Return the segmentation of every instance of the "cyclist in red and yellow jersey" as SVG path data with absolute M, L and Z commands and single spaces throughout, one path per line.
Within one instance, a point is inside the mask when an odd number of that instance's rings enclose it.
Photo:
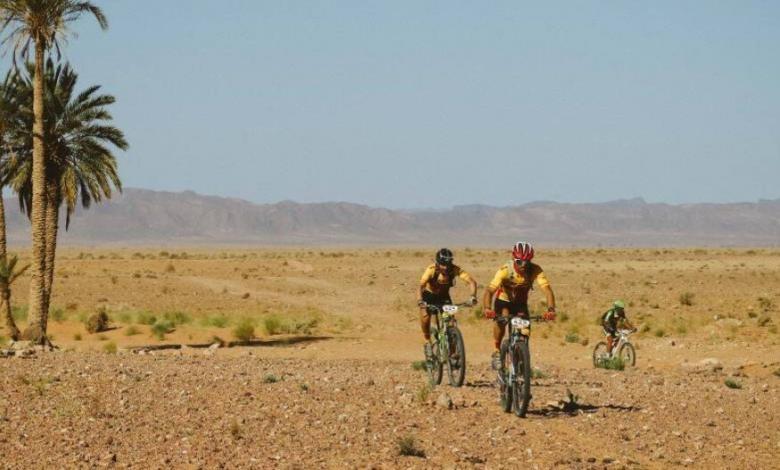
M 442 248 L 436 253 L 435 264 L 428 266 L 421 277 L 417 297 L 418 305 L 420 309 L 420 322 L 425 341 L 426 357 L 430 356 L 430 341 L 430 314 L 426 308 L 428 304 L 439 306 L 452 304 L 449 291 L 454 285 L 457 277 L 469 284 L 471 291 L 471 301 L 474 306 L 477 302 L 476 294 L 477 290 L 477 283 L 468 273 L 453 263 L 454 257 L 452 251 L 446 248 Z
M 535 280 L 546 296 L 548 309 L 544 316 L 544 320 L 555 320 L 555 297 L 549 282 L 540 266 L 531 262 L 534 255 L 534 250 L 531 244 L 526 242 L 519 242 L 514 245 L 512 252 L 513 260 L 500 268 L 486 289 L 483 298 L 483 308 L 486 317 L 495 320 L 493 331 L 494 345 L 494 352 L 492 358 L 493 367 L 497 369 L 500 365 L 500 347 L 505 331 L 505 326 L 511 317 L 518 315 L 525 318 L 529 317 L 528 302 L 528 295 Z

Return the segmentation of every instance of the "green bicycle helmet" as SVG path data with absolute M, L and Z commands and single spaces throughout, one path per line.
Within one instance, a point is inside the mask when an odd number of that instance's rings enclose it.
M 625 309 L 625 305 L 624 301 L 620 300 L 617 300 L 613 302 L 613 307 L 621 310 Z

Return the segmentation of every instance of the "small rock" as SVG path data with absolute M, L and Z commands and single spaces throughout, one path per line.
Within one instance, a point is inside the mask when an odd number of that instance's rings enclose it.
M 451 398 L 448 394 L 444 393 L 440 394 L 435 404 L 439 407 L 447 409 L 452 409 L 453 405 L 453 402 Z

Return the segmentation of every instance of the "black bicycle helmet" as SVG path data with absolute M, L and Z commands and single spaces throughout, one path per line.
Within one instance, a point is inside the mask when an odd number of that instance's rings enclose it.
M 444 266 L 448 266 L 452 265 L 454 257 L 452 251 L 446 248 L 441 248 L 436 254 L 436 263 Z

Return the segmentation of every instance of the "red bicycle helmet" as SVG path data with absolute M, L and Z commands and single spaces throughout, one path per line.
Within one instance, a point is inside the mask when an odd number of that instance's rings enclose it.
M 513 258 L 516 260 L 525 261 L 531 261 L 534 256 L 534 249 L 532 245 L 528 242 L 520 241 L 515 244 L 512 251 Z

